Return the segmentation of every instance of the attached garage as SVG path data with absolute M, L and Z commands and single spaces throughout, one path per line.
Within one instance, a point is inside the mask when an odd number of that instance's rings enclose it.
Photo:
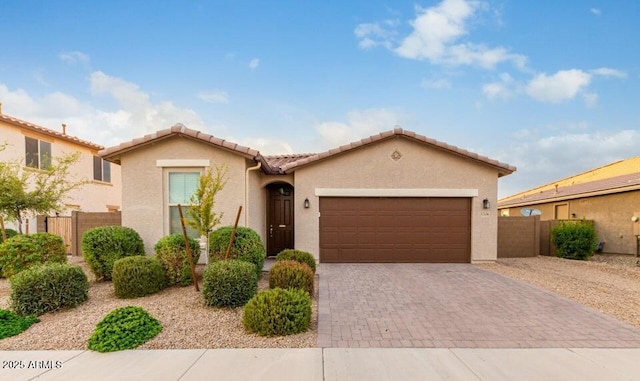
M 433 262 L 466 263 L 471 262 L 471 199 L 466 197 L 320 197 L 320 262 Z

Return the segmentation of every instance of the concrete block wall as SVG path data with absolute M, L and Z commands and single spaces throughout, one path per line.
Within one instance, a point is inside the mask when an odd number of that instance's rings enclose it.
M 540 254 L 540 216 L 519 217 L 498 217 L 498 249 L 497 258 L 503 258 L 526 257 L 534 257 Z

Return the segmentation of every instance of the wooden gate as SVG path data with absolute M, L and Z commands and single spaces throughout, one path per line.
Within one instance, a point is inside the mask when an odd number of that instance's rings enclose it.
M 63 239 L 66 249 L 67 253 L 71 253 L 72 244 L 73 240 L 72 233 L 72 217 L 46 217 L 46 231 L 51 234 L 59 236 Z

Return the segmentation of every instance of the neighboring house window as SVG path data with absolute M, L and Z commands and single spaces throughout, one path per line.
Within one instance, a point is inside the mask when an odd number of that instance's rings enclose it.
M 39 169 L 48 169 L 51 165 L 51 143 L 28 137 L 25 137 L 25 162 L 27 167 Z
M 178 209 L 178 203 L 183 206 L 182 211 L 184 216 L 186 209 L 190 204 L 190 199 L 198 187 L 200 174 L 199 172 L 169 172 L 169 198 L 168 202 L 169 208 L 169 212 L 170 234 L 178 233 L 182 232 Z M 198 232 L 187 226 L 187 232 L 190 237 L 198 237 Z
M 111 173 L 110 162 L 103 160 L 97 156 L 93 156 L 93 164 L 94 180 L 106 182 L 111 182 Z

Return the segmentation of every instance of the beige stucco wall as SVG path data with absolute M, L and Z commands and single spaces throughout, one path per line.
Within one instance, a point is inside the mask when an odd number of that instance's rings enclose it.
M 568 204 L 570 218 L 593 220 L 599 240 L 606 242 L 603 251 L 607 253 L 636 254 L 637 248 L 636 238 L 633 234 L 633 223 L 631 219 L 635 212 L 640 211 L 640 190 L 627 192 L 556 202 L 510 208 L 508 213 L 512 216 L 519 216 L 521 208 L 535 208 L 541 211 L 541 220 L 553 220 L 555 206 L 559 204 Z M 571 217 L 573 213 L 576 217 Z
M 209 160 L 210 167 L 225 163 L 228 167 L 228 180 L 223 190 L 217 195 L 215 210 L 224 213 L 221 226 L 234 224 L 239 205 L 244 207 L 245 173 L 248 163 L 255 164 L 234 153 L 183 137 L 174 137 L 124 154 L 121 158 L 123 183 L 122 224 L 136 230 L 144 240 L 146 254 L 153 255 L 153 247 L 160 238 L 169 233 L 168 214 L 167 176 L 170 171 L 204 171 L 206 167 L 157 167 L 157 160 Z M 259 212 L 259 198 L 250 196 L 249 221 L 256 221 L 261 218 Z M 250 172 L 250 184 L 257 184 L 259 175 Z M 239 222 L 244 225 L 244 215 Z
M 478 197 L 472 197 L 471 216 L 472 231 L 471 244 L 471 259 L 475 262 L 496 260 L 497 254 L 497 212 L 496 207 L 498 171 L 485 165 L 402 138 L 395 138 L 370 145 L 300 169 L 295 172 L 295 248 L 311 252 L 315 257 L 319 259 L 319 198 L 315 194 L 316 188 L 427 188 L 450 189 L 478 189 Z M 487 211 L 481 207 L 483 198 L 488 198 L 492 207 Z M 303 208 L 303 200 L 308 197 L 312 204 L 308 210 Z M 397 161 L 391 158 L 392 153 L 397 150 L 403 157 Z
M 20 161 L 24 164 L 25 156 L 25 136 L 51 143 L 53 158 L 77 151 L 81 152 L 80 161 L 71 167 L 69 179 L 74 181 L 88 180 L 88 183 L 81 188 L 69 192 L 65 200 L 66 208 L 59 215 L 70 216 L 73 210 L 89 212 L 108 212 L 110 207 L 120 208 L 122 203 L 121 197 L 122 193 L 121 168 L 118 164 L 111 163 L 111 182 L 107 183 L 93 180 L 93 156 L 97 156 L 97 151 L 92 149 L 44 134 L 35 132 L 0 121 L 0 144 L 7 144 L 5 150 L 0 152 L 0 161 Z M 30 218 L 30 232 L 36 232 L 35 218 Z M 25 170 L 34 170 L 29 168 Z

